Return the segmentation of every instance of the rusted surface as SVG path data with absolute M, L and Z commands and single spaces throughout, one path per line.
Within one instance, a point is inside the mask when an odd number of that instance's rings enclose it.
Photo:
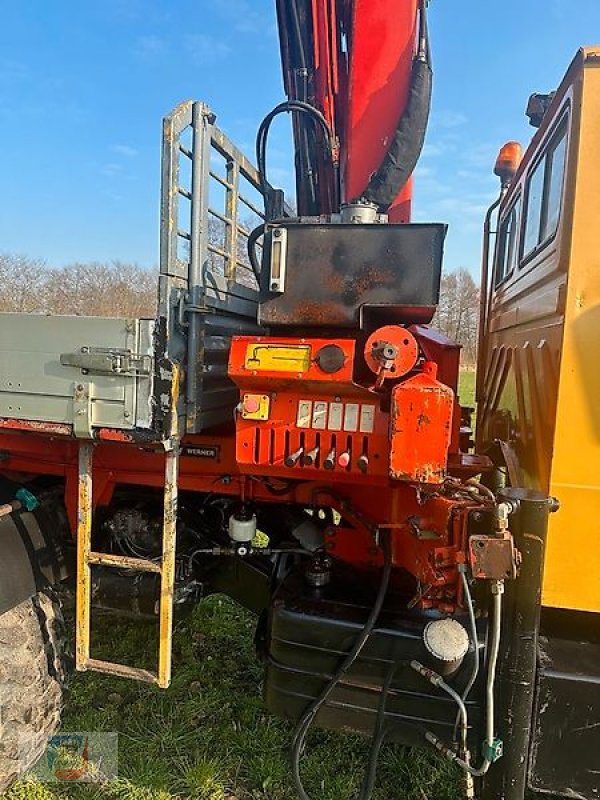
M 0 428 L 4 428 L 53 435 L 68 436 L 72 436 L 72 426 L 67 424 L 47 422 L 19 420 L 12 418 L 0 418 Z
M 89 562 L 89 556 L 91 549 L 91 541 L 93 506 L 92 487 L 93 445 L 87 442 L 79 444 L 78 461 L 77 506 L 77 566 L 76 589 L 76 670 L 85 670 L 90 654 L 91 576 Z
M 136 438 L 134 434 L 130 432 L 114 429 L 103 428 L 97 431 L 97 438 L 104 441 L 123 442 L 134 442 Z
M 286 223 L 287 239 L 286 262 L 289 266 L 284 294 L 271 294 L 269 282 L 269 235 L 267 241 L 259 321 L 267 325 L 357 327 L 363 306 L 382 306 L 406 323 L 427 322 L 431 319 L 438 299 L 442 248 L 445 231 L 444 225 L 395 225 Z
M 419 354 L 419 349 L 416 339 L 408 329 L 397 325 L 386 325 L 373 332 L 369 337 L 364 348 L 364 356 L 369 369 L 382 379 L 389 378 L 399 378 L 411 371 L 415 367 Z M 388 362 L 382 357 L 381 349 L 384 345 L 389 345 L 395 352 Z
M 482 455 L 458 452 L 460 453 L 450 453 L 448 459 L 448 470 L 451 475 L 464 478 L 473 477 L 482 473 L 487 472 L 493 469 L 493 462 L 488 456 Z
M 89 564 L 97 565 L 142 572 L 161 573 L 161 568 L 160 563 L 144 559 L 98 552 L 90 552 L 88 559 Z
M 453 415 L 454 396 L 449 388 L 435 379 L 432 374 L 421 373 L 395 386 L 392 395 L 390 474 L 393 479 L 420 483 L 433 484 L 441 483 L 446 476 Z
M 469 538 L 469 560 L 474 578 L 486 580 L 502 580 L 515 578 L 520 560 L 520 555 L 515 547 L 513 538 L 508 532 L 501 537 L 475 535 Z

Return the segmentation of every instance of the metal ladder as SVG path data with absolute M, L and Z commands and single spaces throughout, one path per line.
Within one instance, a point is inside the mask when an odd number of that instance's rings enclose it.
M 176 543 L 179 458 L 179 444 L 176 403 L 177 389 L 172 389 L 171 436 L 163 442 L 165 449 L 164 500 L 161 560 L 156 561 L 98 552 L 91 550 L 93 507 L 93 456 L 94 444 L 88 440 L 79 444 L 78 475 L 77 557 L 76 620 L 76 670 L 81 671 L 93 671 L 137 680 L 157 685 L 161 688 L 168 688 L 171 678 L 172 641 Z M 99 566 L 129 570 L 135 572 L 148 572 L 160 574 L 159 630 L 158 668 L 156 674 L 147 670 L 92 658 L 90 652 L 91 608 L 91 566 Z M 178 385 L 178 373 L 175 367 L 173 385 Z

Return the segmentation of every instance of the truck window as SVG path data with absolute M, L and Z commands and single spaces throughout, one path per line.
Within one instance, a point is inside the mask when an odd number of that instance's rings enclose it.
M 500 225 L 498 253 L 496 265 L 495 282 L 496 287 L 507 277 L 513 272 L 517 262 L 518 246 L 518 236 L 521 206 L 521 198 L 519 197 L 514 203 L 511 209 L 504 218 Z
M 562 194 L 562 190 L 566 155 L 566 147 L 567 139 L 565 130 L 565 135 L 561 138 L 556 147 L 551 154 L 551 159 L 549 164 L 550 176 L 548 180 L 548 196 L 544 238 L 548 238 L 554 234 L 557 228 L 560 214 Z
M 561 124 L 557 133 L 544 155 L 530 175 L 527 188 L 527 207 L 523 253 L 523 258 L 527 258 L 534 250 L 554 236 L 556 232 L 560 215 L 567 144 L 567 120 L 565 119 Z

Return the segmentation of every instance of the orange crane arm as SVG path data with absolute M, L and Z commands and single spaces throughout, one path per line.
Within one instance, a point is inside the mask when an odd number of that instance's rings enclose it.
M 337 204 L 361 198 L 373 201 L 395 221 L 409 221 L 412 190 L 411 173 L 422 145 L 429 106 L 431 80 L 424 0 L 277 0 L 277 9 L 285 90 L 289 100 L 305 101 L 322 112 L 338 145 L 338 164 L 333 165 L 323 145 L 322 134 L 301 115 L 293 115 L 298 211 L 300 215 L 337 212 Z M 379 190 L 375 192 L 372 183 L 379 181 Z

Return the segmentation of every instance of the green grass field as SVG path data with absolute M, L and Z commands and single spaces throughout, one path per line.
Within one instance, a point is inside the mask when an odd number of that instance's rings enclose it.
M 62 729 L 66 731 L 117 731 L 119 735 L 119 779 L 102 785 L 42 785 L 24 779 L 5 795 L 10 800 L 205 800 L 247 800 L 292 800 L 296 796 L 289 779 L 287 754 L 292 725 L 267 713 L 261 698 L 262 667 L 255 657 L 253 643 L 254 618 L 225 597 L 214 596 L 201 603 L 191 616 L 177 625 L 174 640 L 174 680 L 170 689 L 162 691 L 146 685 L 94 674 L 75 674 L 71 676 Z M 459 777 L 454 767 L 431 753 L 388 744 L 381 752 L 379 785 L 374 796 L 378 800 L 400 797 L 410 800 L 453 800 L 459 796 Z M 316 731 L 311 734 L 304 764 L 305 783 L 315 800 L 344 800 L 357 794 L 368 752 L 368 742 L 361 737 Z M 102 619 L 96 634 L 104 656 L 150 666 L 156 642 L 153 624 L 118 621 L 108 616 Z
M 141 684 L 93 674 L 73 674 L 70 679 L 63 722 L 63 731 L 117 731 L 119 735 L 119 779 L 104 785 L 78 786 L 39 784 L 23 780 L 5 795 L 9 800 L 183 800 L 292 800 L 296 796 L 289 779 L 287 754 L 292 725 L 268 714 L 261 699 L 262 667 L 255 657 L 253 645 L 254 618 L 225 597 L 211 597 L 201 603 L 191 616 L 177 624 L 174 637 L 174 680 L 167 692 Z M 413 750 L 397 745 L 383 745 L 376 800 L 453 800 L 460 795 L 459 771 L 429 751 Z M 344 800 L 357 795 L 368 753 L 368 742 L 361 737 L 315 731 L 310 737 L 304 764 L 305 783 L 314 800 Z M 94 635 L 102 657 L 151 667 L 157 649 L 154 625 L 101 618 Z M 473 405 L 474 372 L 464 372 L 461 381 L 461 403 Z
M 459 387 L 460 404 L 464 406 L 475 407 L 475 383 L 476 373 L 474 369 L 466 369 L 461 371 Z

